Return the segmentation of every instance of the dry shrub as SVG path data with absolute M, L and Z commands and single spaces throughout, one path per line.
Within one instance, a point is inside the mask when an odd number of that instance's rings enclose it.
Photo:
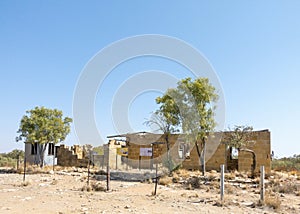
M 213 189 L 220 189 L 220 183 L 218 181 L 215 181 L 211 182 L 210 186 L 212 190 Z
M 236 176 L 237 177 L 243 178 L 247 178 L 252 175 L 251 174 L 250 172 L 239 171 L 235 170 L 237 171 L 234 171 L 234 173 Z
M 53 170 L 53 166 L 47 166 L 49 165 L 45 166 L 42 168 L 41 168 L 43 172 L 47 172 Z
M 174 173 L 172 179 L 173 184 L 174 183 L 178 183 L 180 180 L 180 176 L 179 178 L 178 174 Z
M 63 170 L 63 167 L 58 165 L 57 164 L 54 168 L 55 171 L 59 171 Z
M 192 188 L 200 188 L 201 184 L 201 179 L 198 177 L 192 177 L 188 179 L 187 183 L 189 186 L 190 184 Z
M 159 184 L 162 185 L 166 186 L 172 184 L 172 178 L 168 176 L 164 176 L 159 179 Z
M 16 172 L 20 174 L 23 174 L 24 170 L 24 168 L 23 167 L 19 167 Z
M 189 178 L 190 176 L 190 172 L 188 170 L 184 169 L 178 169 L 177 171 L 176 169 L 176 174 L 185 179 Z
M 275 209 L 273 210 L 278 210 L 280 208 L 281 202 L 278 196 L 279 195 L 272 196 L 268 194 L 268 195 L 265 196 L 265 199 L 264 204 L 269 207 Z
M 97 191 L 106 191 L 106 187 L 104 187 L 101 183 L 97 182 L 91 184 L 92 190 Z
M 293 183 L 285 183 L 287 182 L 281 183 L 276 183 L 278 182 L 274 183 L 273 187 L 272 188 L 273 191 L 276 192 L 290 194 L 294 193 L 298 191 L 298 187 L 297 184 Z
M 146 179 L 145 182 L 149 184 L 152 184 L 153 182 L 152 178 L 148 178 L 150 179 Z
M 186 187 L 187 190 L 193 190 L 193 188 L 191 184 L 192 183 L 188 183 Z
M 87 185 L 84 185 L 81 189 L 81 191 L 85 191 L 89 192 L 92 191 L 92 187 Z
M 21 186 L 26 186 L 30 185 L 30 182 L 29 181 L 25 181 L 21 183 Z
M 194 193 L 190 195 L 189 194 L 188 198 L 198 198 L 200 196 L 196 193 Z
M 214 181 L 218 179 L 218 176 L 215 174 L 209 174 L 207 178 L 207 180 L 211 182 L 212 181 Z
M 233 180 L 237 177 L 236 176 L 234 172 L 229 172 L 231 173 L 225 173 L 224 177 L 225 177 L 226 180 Z
M 233 185 L 227 184 L 224 185 L 224 190 L 226 194 L 232 194 L 236 193 L 236 189 Z

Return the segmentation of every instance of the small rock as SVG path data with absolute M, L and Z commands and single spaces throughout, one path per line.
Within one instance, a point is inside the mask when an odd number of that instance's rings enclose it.
M 1 210 L 10 210 L 12 208 L 8 207 L 2 207 Z
M 248 207 L 253 207 L 254 205 L 254 203 L 252 202 L 243 202 L 240 204 Z
M 88 208 L 84 207 L 83 208 L 82 206 L 81 211 L 84 212 L 88 211 Z
M 128 209 L 131 207 L 129 205 L 124 205 L 126 206 L 123 208 Z

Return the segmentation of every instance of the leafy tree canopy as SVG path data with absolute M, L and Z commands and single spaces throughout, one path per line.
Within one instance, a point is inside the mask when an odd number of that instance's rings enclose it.
M 169 123 L 173 125 L 180 125 L 183 133 L 192 138 L 190 140 L 194 141 L 202 139 L 206 137 L 208 133 L 212 131 L 215 127 L 216 123 L 214 119 L 214 111 L 216 107 L 213 105 L 218 99 L 215 89 L 209 82 L 208 78 L 197 78 L 194 82 L 191 78 L 187 78 L 178 82 L 177 88 L 168 89 L 166 93 L 162 97 L 158 97 L 156 101 L 160 106 L 160 110 Z
M 235 125 L 233 129 L 229 128 L 228 129 L 229 132 L 225 135 L 225 140 L 227 144 L 228 145 L 237 149 L 241 149 L 247 146 L 249 143 L 252 137 L 253 133 L 253 128 L 252 126 L 240 125 Z
M 199 159 L 199 163 L 202 167 L 203 176 L 205 171 L 205 160 L 206 140 L 209 134 L 214 130 L 216 123 L 214 119 L 215 103 L 218 99 L 218 96 L 216 92 L 215 87 L 211 85 L 208 78 L 198 78 L 194 80 L 190 78 L 186 78 L 178 82 L 177 88 L 168 89 L 166 93 L 162 97 L 158 97 L 156 101 L 160 106 L 159 113 L 164 116 L 164 121 L 171 126 L 179 126 L 185 137 L 189 143 L 194 143 L 196 147 Z M 197 143 L 200 142 L 200 147 Z
M 70 124 L 72 121 L 72 119 L 68 117 L 63 118 L 63 114 L 62 111 L 55 109 L 50 109 L 43 107 L 35 107 L 34 109 L 27 111 L 21 120 L 20 126 L 18 131 L 19 135 L 16 139 L 18 141 L 24 141 L 28 143 L 35 143 L 42 144 L 53 143 L 55 144 L 64 141 L 66 137 L 70 131 Z

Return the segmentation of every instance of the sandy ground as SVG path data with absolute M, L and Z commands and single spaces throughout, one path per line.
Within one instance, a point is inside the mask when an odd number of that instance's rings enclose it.
M 156 196 L 151 195 L 154 189 L 154 184 L 150 183 L 115 181 L 111 181 L 111 191 L 107 192 L 101 191 L 82 191 L 82 187 L 86 186 L 87 178 L 86 173 L 70 173 L 56 172 L 53 174 L 32 174 L 26 176 L 26 182 L 23 183 L 23 174 L 0 174 L 0 213 L 102 213 L 275 213 L 300 213 L 300 197 L 293 194 L 280 195 L 281 207 L 279 210 L 274 210 L 266 206 L 259 206 L 255 205 L 259 199 L 259 193 L 255 190 L 245 190 L 241 189 L 225 196 L 225 205 L 220 206 L 218 190 L 199 189 L 189 190 L 183 188 L 181 184 L 172 184 L 168 186 L 159 185 Z M 105 187 L 106 185 L 104 181 L 97 181 L 101 183 Z M 93 178 L 91 182 L 96 182 Z

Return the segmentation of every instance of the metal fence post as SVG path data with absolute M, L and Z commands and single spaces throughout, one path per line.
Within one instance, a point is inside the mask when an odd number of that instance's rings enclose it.
M 107 191 L 111 190 L 110 189 L 110 171 L 109 156 L 109 148 L 108 146 L 107 160 Z
M 220 184 L 220 191 L 221 201 L 225 200 L 224 199 L 224 167 L 225 169 L 224 165 L 225 164 L 221 165 L 221 169 Z
M 265 187 L 264 182 L 265 175 L 264 166 L 261 166 L 260 169 L 260 200 L 263 204 L 264 200 Z

